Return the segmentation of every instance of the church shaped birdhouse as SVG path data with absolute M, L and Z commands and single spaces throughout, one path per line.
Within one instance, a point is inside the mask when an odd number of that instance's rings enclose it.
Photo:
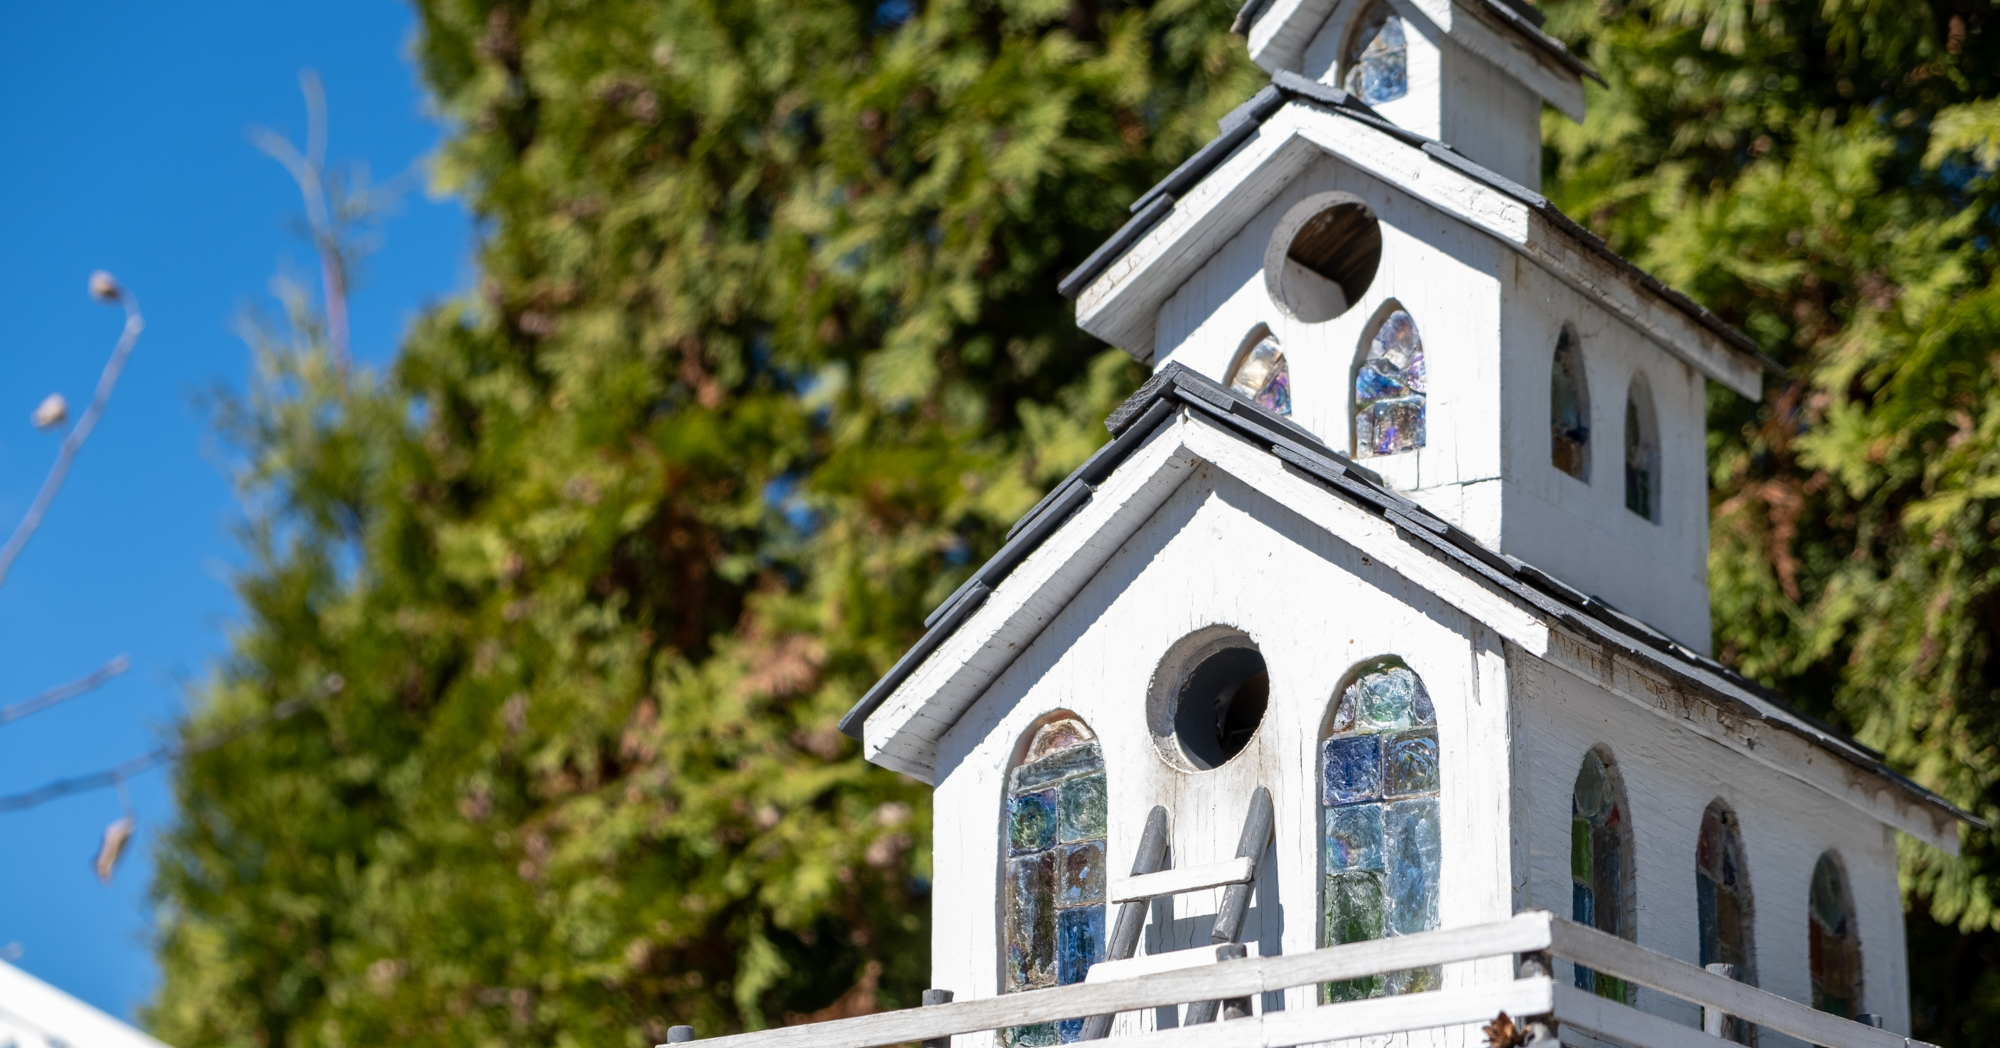
M 842 722 L 870 760 L 934 786 L 933 981 L 960 1002 L 1028 1003 L 953 1027 L 962 1044 L 1042 1045 L 1108 1037 L 1222 1036 L 1272 1046 L 1381 1034 L 1409 1042 L 1682 1044 L 1695 1035 L 1762 1043 L 1903 1044 L 1909 992 L 1897 874 L 1897 834 L 1955 851 L 1965 815 L 1709 657 L 1704 410 L 1711 383 L 1755 399 L 1769 364 L 1744 335 L 1619 257 L 1537 194 L 1543 104 L 1580 119 L 1588 69 L 1539 29 L 1536 11 L 1518 0 L 1253 0 L 1237 23 L 1272 84 L 1223 120 L 1216 138 L 1134 205 L 1132 220 L 1062 283 L 1082 327 L 1153 367 L 1153 377 L 1107 421 L 1113 439 L 1019 522 L 1003 548 L 932 615 L 920 640 Z M 1499 1002 L 1517 1024 L 1480 1032 Z

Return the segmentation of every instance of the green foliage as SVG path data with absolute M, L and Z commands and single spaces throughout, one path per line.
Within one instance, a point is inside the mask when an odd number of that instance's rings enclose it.
M 1140 379 L 1139 368 L 1078 333 L 1053 284 L 1122 220 L 1124 208 L 1257 86 L 1221 3 L 966 2 L 518 3 L 427 0 L 415 52 L 452 132 L 435 174 L 482 218 L 479 292 L 421 318 L 389 373 L 341 376 L 322 354 L 313 317 L 295 300 L 292 328 L 256 338 L 258 383 L 222 417 L 243 457 L 251 565 L 238 580 L 246 615 L 188 733 L 237 722 L 339 674 L 345 688 L 310 712 L 188 760 L 176 772 L 181 819 L 161 854 L 163 983 L 150 1022 L 178 1045 L 653 1044 L 677 1021 L 711 1034 L 778 1023 L 833 1003 L 911 1005 L 928 974 L 928 789 L 865 763 L 833 723 L 915 638 L 921 622 L 1044 489 L 1104 439 L 1098 420 Z
M 2000 46 L 1993 6 L 1983 1 L 1884 5 L 1867 0 L 1665 0 L 1615 5 L 1566 0 L 1550 7 L 1550 26 L 1603 70 L 1611 86 L 1590 91 L 1590 118 L 1581 128 L 1553 116 L 1545 123 L 1549 190 L 1565 210 L 1593 226 L 1618 249 L 1742 327 L 1785 367 L 1758 405 L 1721 392 L 1711 401 L 1712 587 L 1720 655 L 1885 751 L 1894 765 L 1988 820 L 2000 811 L 2000 337 L 2000 288 L 1995 288 Z M 1996 925 L 1996 843 L 1984 832 L 1970 835 L 1965 862 L 1914 845 L 1905 848 L 1906 885 L 1937 919 L 1972 929 Z

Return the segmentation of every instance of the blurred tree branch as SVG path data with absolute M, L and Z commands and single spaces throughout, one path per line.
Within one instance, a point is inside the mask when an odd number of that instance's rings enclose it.
M 77 455 L 88 440 L 107 405 L 124 367 L 144 327 L 144 321 L 135 298 L 107 273 L 98 270 L 90 279 L 90 293 L 100 301 L 117 303 L 125 307 L 126 319 L 122 332 L 102 373 L 91 403 L 63 440 L 55 462 L 28 510 L 0 552 L 0 585 L 4 582 L 14 563 L 37 530 L 61 487 Z
M 90 692 L 129 670 L 131 661 L 123 654 L 110 660 L 97 670 L 85 677 L 50 689 L 32 698 L 4 707 L 0 707 L 0 725 L 4 725 Z

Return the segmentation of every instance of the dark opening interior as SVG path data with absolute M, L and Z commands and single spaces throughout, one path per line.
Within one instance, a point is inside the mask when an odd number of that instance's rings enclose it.
M 1242 751 L 1256 731 L 1265 712 L 1269 695 L 1269 677 L 1263 657 L 1254 647 L 1229 647 L 1208 656 L 1188 673 L 1180 689 L 1175 708 L 1175 733 L 1184 754 L 1200 769 L 1220 766 Z
M 1287 253 L 1292 260 L 1339 285 L 1348 303 L 1355 303 L 1371 284 L 1380 262 L 1382 241 L 1379 224 L 1371 209 L 1360 203 L 1348 202 L 1335 205 L 1307 220 L 1294 237 Z

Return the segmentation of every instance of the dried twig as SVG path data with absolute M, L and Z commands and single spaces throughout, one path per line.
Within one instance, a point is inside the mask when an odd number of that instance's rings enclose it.
M 72 464 L 104 412 L 115 386 L 144 326 L 144 321 L 135 298 L 107 274 L 100 271 L 91 276 L 90 287 L 93 295 L 103 301 L 116 301 L 125 308 L 126 319 L 121 335 L 102 373 L 91 403 L 63 440 L 55 462 L 26 514 L 0 552 L 0 585 L 4 582 L 14 563 L 36 531 L 62 485 Z
M 24 793 L 0 797 L 0 813 L 24 810 L 71 794 L 115 786 L 156 766 L 215 748 L 250 732 L 290 717 L 340 692 L 345 682 L 338 674 L 328 675 L 319 692 L 278 702 L 266 713 L 213 733 L 179 744 L 164 746 L 103 771 L 54 781 Z
M 95 690 L 105 683 L 129 670 L 130 662 L 126 656 L 120 655 L 110 660 L 90 675 L 50 689 L 35 697 L 0 708 L 0 725 L 4 725 Z
M 319 257 L 329 346 L 336 367 L 344 374 L 349 368 L 350 358 L 346 292 L 347 276 L 340 250 L 341 239 L 329 201 L 325 174 L 326 112 L 324 89 L 316 72 L 309 69 L 300 73 L 300 83 L 308 111 L 307 148 L 302 152 L 287 138 L 265 128 L 252 129 L 251 136 L 257 147 L 284 166 L 299 186 L 304 201 L 310 238 Z

